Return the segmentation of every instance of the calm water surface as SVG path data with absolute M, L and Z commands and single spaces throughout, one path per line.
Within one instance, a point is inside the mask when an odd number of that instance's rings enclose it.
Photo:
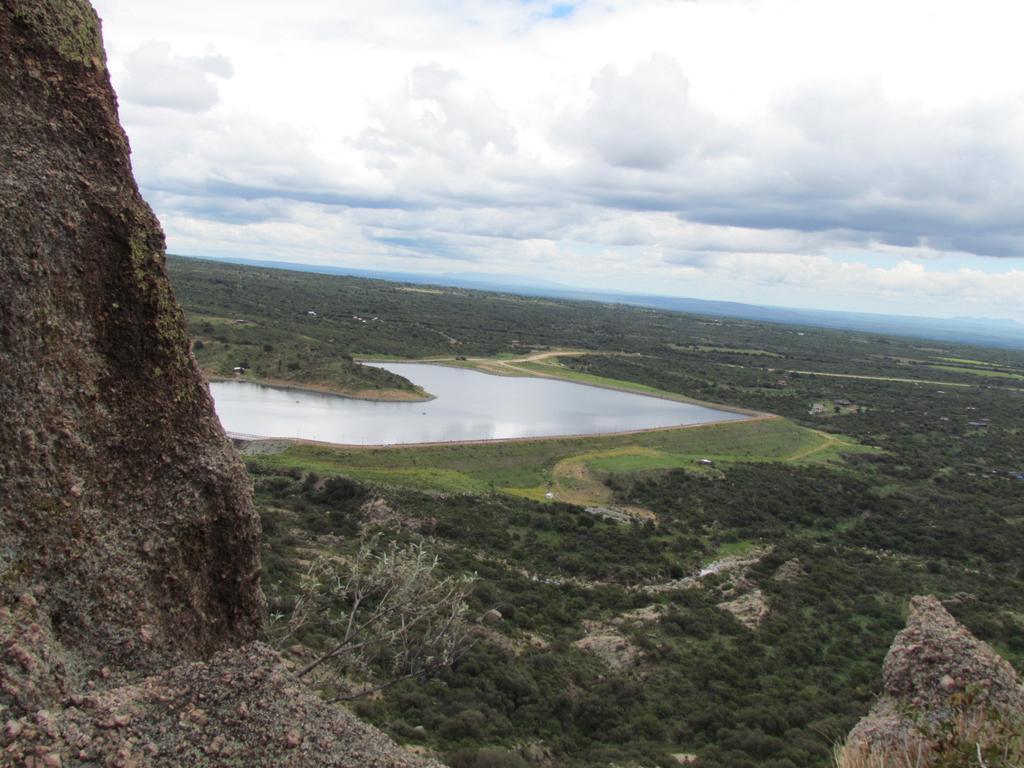
M 744 419 L 740 414 L 656 398 L 549 379 L 493 376 L 475 371 L 418 363 L 373 364 L 405 377 L 437 397 L 433 401 L 416 403 L 376 402 L 240 382 L 214 382 L 209 385 L 219 417 L 227 432 L 256 436 L 299 438 L 334 443 L 376 445 L 478 440 L 605 433 Z

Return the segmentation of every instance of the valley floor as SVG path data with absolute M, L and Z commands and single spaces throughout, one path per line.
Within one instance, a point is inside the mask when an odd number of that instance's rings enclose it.
M 955 617 L 1017 667 L 1024 670 L 1024 428 L 1024 353 L 980 347 L 443 288 L 424 293 L 381 281 L 301 275 L 225 265 L 170 263 L 195 336 L 212 340 L 224 365 L 270 345 L 262 365 L 295 372 L 353 357 L 432 360 L 507 375 L 542 375 L 772 414 L 778 417 L 637 434 L 382 449 L 258 442 L 244 445 L 264 528 L 263 583 L 274 613 L 289 617 L 306 567 L 319 555 L 344 559 L 372 536 L 429 547 L 445 573 L 479 575 L 468 605 L 478 621 L 471 651 L 451 668 L 427 679 L 403 681 L 354 704 L 355 711 L 405 743 L 435 753 L 455 768 L 494 766 L 674 766 L 687 754 L 709 768 L 830 766 L 833 750 L 881 691 L 881 663 L 913 595 L 935 594 Z M 312 626 L 286 646 L 300 663 L 329 640 Z M 387 669 L 369 669 L 370 679 L 386 679 Z

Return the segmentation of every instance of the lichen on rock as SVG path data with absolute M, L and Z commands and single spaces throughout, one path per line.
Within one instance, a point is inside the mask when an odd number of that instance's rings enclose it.
M 966 749 L 968 753 L 982 755 L 988 746 L 998 750 L 1018 750 L 1016 757 L 1024 760 L 1024 690 L 1013 666 L 956 620 L 934 596 L 921 596 L 912 598 L 906 628 L 896 636 L 883 665 L 884 693 L 868 715 L 856 725 L 837 755 L 838 768 L 857 768 L 868 765 L 881 767 L 911 765 L 926 767 L 938 764 L 946 751 Z
M 40 40 L 67 59 L 82 64 L 99 68 L 105 67 L 106 60 L 99 20 L 94 10 L 89 4 L 71 0 L 3 0 L 4 9 L 11 14 L 16 22 L 29 26 Z
M 258 524 L 244 467 L 225 439 L 191 355 L 182 317 L 164 271 L 164 236 L 154 215 L 140 195 L 131 174 L 128 142 L 118 122 L 116 101 L 105 68 L 93 65 L 103 57 L 98 18 L 84 0 L 4 0 L 0 23 L 0 121 L 0 349 L 1 443 L 7 447 L 0 460 L 0 534 L 7 566 L 2 583 L 9 597 L 33 591 L 50 616 L 56 638 L 94 663 L 138 667 L 208 654 L 228 644 L 259 636 L 265 609 L 259 586 Z

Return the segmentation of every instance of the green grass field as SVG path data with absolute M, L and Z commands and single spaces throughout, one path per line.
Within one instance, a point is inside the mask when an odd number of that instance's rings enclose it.
M 561 461 L 577 458 L 595 470 L 610 473 L 689 467 L 699 458 L 709 458 L 720 464 L 750 461 L 820 462 L 834 460 L 843 452 L 863 452 L 869 448 L 797 425 L 785 419 L 757 420 L 625 435 L 400 448 L 367 449 L 299 444 L 275 454 L 253 456 L 253 460 L 277 469 L 297 468 L 327 475 L 344 475 L 371 482 L 429 490 L 472 493 L 500 490 L 541 499 L 545 488 L 553 482 L 552 469 Z
M 949 357 L 938 357 L 937 360 L 945 362 L 981 366 L 993 366 L 994 363 L 984 361 L 965 358 Z
M 608 378 L 569 369 L 556 363 L 546 362 L 516 362 L 515 367 L 538 374 L 557 377 L 572 381 L 599 386 L 604 386 L 650 394 L 665 395 L 669 394 L 650 386 Z
M 1024 375 L 1015 373 L 985 368 L 978 368 L 936 365 L 932 364 L 929 367 L 939 370 L 992 378 L 1006 378 L 1016 380 L 1024 380 Z
M 638 383 L 619 380 L 572 370 L 557 364 L 542 362 L 517 362 L 510 365 L 518 369 L 535 374 L 554 377 L 589 385 L 639 393 L 686 403 L 698 403 L 703 402 L 685 396 Z
M 692 349 L 703 352 L 719 352 L 733 354 L 739 354 L 772 357 L 783 357 L 778 353 L 767 350 L 754 348 L 727 347 L 704 345 L 683 346 L 675 345 L 671 345 L 675 348 L 682 350 L 687 350 Z
M 716 561 L 729 557 L 742 557 L 748 554 L 759 546 L 757 542 L 746 540 L 740 540 L 736 541 L 730 541 L 722 543 L 713 554 L 705 559 L 704 566 L 708 565 Z

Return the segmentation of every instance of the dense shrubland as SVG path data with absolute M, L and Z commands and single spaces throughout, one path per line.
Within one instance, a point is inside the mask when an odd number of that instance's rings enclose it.
M 909 533 L 906 546 L 871 528 L 885 504 L 865 491 L 862 481 L 830 469 L 794 473 L 785 465 L 738 465 L 717 481 L 676 472 L 641 480 L 627 490 L 663 515 L 661 525 L 580 524 L 582 513 L 505 497 L 445 497 L 391 489 L 387 500 L 407 521 L 400 531 L 388 530 L 400 541 L 428 540 L 440 553 L 447 573 L 479 572 L 480 580 L 469 602 L 475 616 L 497 607 L 504 620 L 489 629 L 510 642 L 498 642 L 485 633 L 455 667 L 432 681 L 399 683 L 384 698 L 359 704 L 359 712 L 403 739 L 427 743 L 459 757 L 483 744 L 514 748 L 540 740 L 566 765 L 634 760 L 667 765 L 665 754 L 691 750 L 702 755 L 705 765 L 826 765 L 831 747 L 867 708 L 879 689 L 881 661 L 894 633 L 902 626 L 905 600 L 921 591 L 959 597 L 953 611 L 978 633 L 1019 662 L 1024 656 L 1018 619 L 1022 586 L 1019 565 L 993 559 L 983 572 L 984 553 L 950 557 L 935 553 Z M 766 594 L 773 613 L 755 634 L 716 606 L 723 577 L 712 577 L 703 588 L 647 595 L 627 585 L 669 579 L 679 573 L 658 557 L 678 546 L 686 562 L 699 565 L 723 540 L 757 539 L 764 530 L 775 547 L 746 576 Z M 300 522 L 334 518 L 334 531 L 351 531 L 336 547 L 352 546 L 362 517 L 357 507 L 329 504 L 302 479 L 256 475 L 267 535 L 268 579 L 284 586 L 295 573 L 293 548 L 314 534 Z M 644 654 L 635 666 L 613 672 L 573 644 L 585 634 L 584 621 L 605 621 L 653 603 L 665 611 L 660 621 L 623 625 L 623 634 Z M 807 575 L 789 583 L 773 579 L 778 568 L 795 557 Z M 779 486 L 786 501 L 764 503 L 765 487 Z M 1006 539 L 1006 530 L 989 530 L 987 536 Z M 801 504 L 799 487 L 815 490 Z M 932 515 L 950 525 L 958 515 Z M 1018 536 L 1005 542 L 1011 548 L 1024 544 Z M 921 521 L 906 521 L 912 531 Z
M 642 356 L 579 356 L 560 360 L 567 368 L 776 413 L 807 426 L 879 448 L 826 466 L 738 457 L 702 474 L 690 468 L 602 473 L 618 504 L 639 504 L 656 514 L 659 523 L 613 523 L 572 506 L 499 494 L 498 487 L 525 483 L 513 465 L 531 450 L 525 444 L 466 458 L 471 485 L 446 489 L 450 475 L 437 472 L 433 491 L 402 486 L 400 473 L 338 478 L 322 456 L 309 468 L 256 457 L 249 461 L 264 526 L 264 581 L 274 609 L 287 615 L 294 606 L 304 559 L 314 549 L 351 554 L 365 536 L 380 532 L 403 546 L 423 543 L 439 556 L 443 574 L 479 573 L 467 603 L 474 618 L 496 608 L 502 619 L 477 626 L 475 643 L 452 668 L 429 680 L 405 680 L 356 709 L 400 739 L 438 749 L 454 766 L 589 765 L 674 765 L 672 753 L 699 753 L 703 766 L 827 766 L 833 749 L 880 691 L 882 659 L 914 593 L 943 597 L 952 613 L 1021 669 L 1024 662 L 1024 482 L 1011 474 L 1024 471 L 1024 393 L 1020 392 L 1024 354 L 947 344 L 688 316 L 642 309 L 511 297 L 448 289 L 425 293 L 382 282 L 281 273 L 191 262 L 171 262 L 180 297 L 189 314 L 244 318 L 258 328 L 312 336 L 326 351 L 401 356 L 514 354 L 550 346 L 633 352 Z M 642 589 L 687 575 L 723 554 L 763 550 L 768 552 L 744 571 L 711 575 L 697 588 Z M 638 655 L 618 668 L 576 645 L 583 637 L 610 628 Z M 771 611 L 755 632 L 719 606 L 730 594 L 760 591 Z M 456 460 L 437 450 L 405 451 L 393 455 L 421 474 Z M 556 443 L 535 452 L 549 468 L 561 457 Z M 313 307 L 327 320 L 310 333 L 302 314 Z M 367 503 L 382 496 L 391 515 L 370 514 Z M 312 630 L 298 639 L 316 651 L 325 641 Z M 800 567 L 796 579 L 776 578 L 794 560 Z M 354 314 L 380 317 L 379 323 L 341 322 Z M 653 605 L 645 620 L 627 617 Z M 820 415 L 808 413 L 816 402 L 827 406 Z

